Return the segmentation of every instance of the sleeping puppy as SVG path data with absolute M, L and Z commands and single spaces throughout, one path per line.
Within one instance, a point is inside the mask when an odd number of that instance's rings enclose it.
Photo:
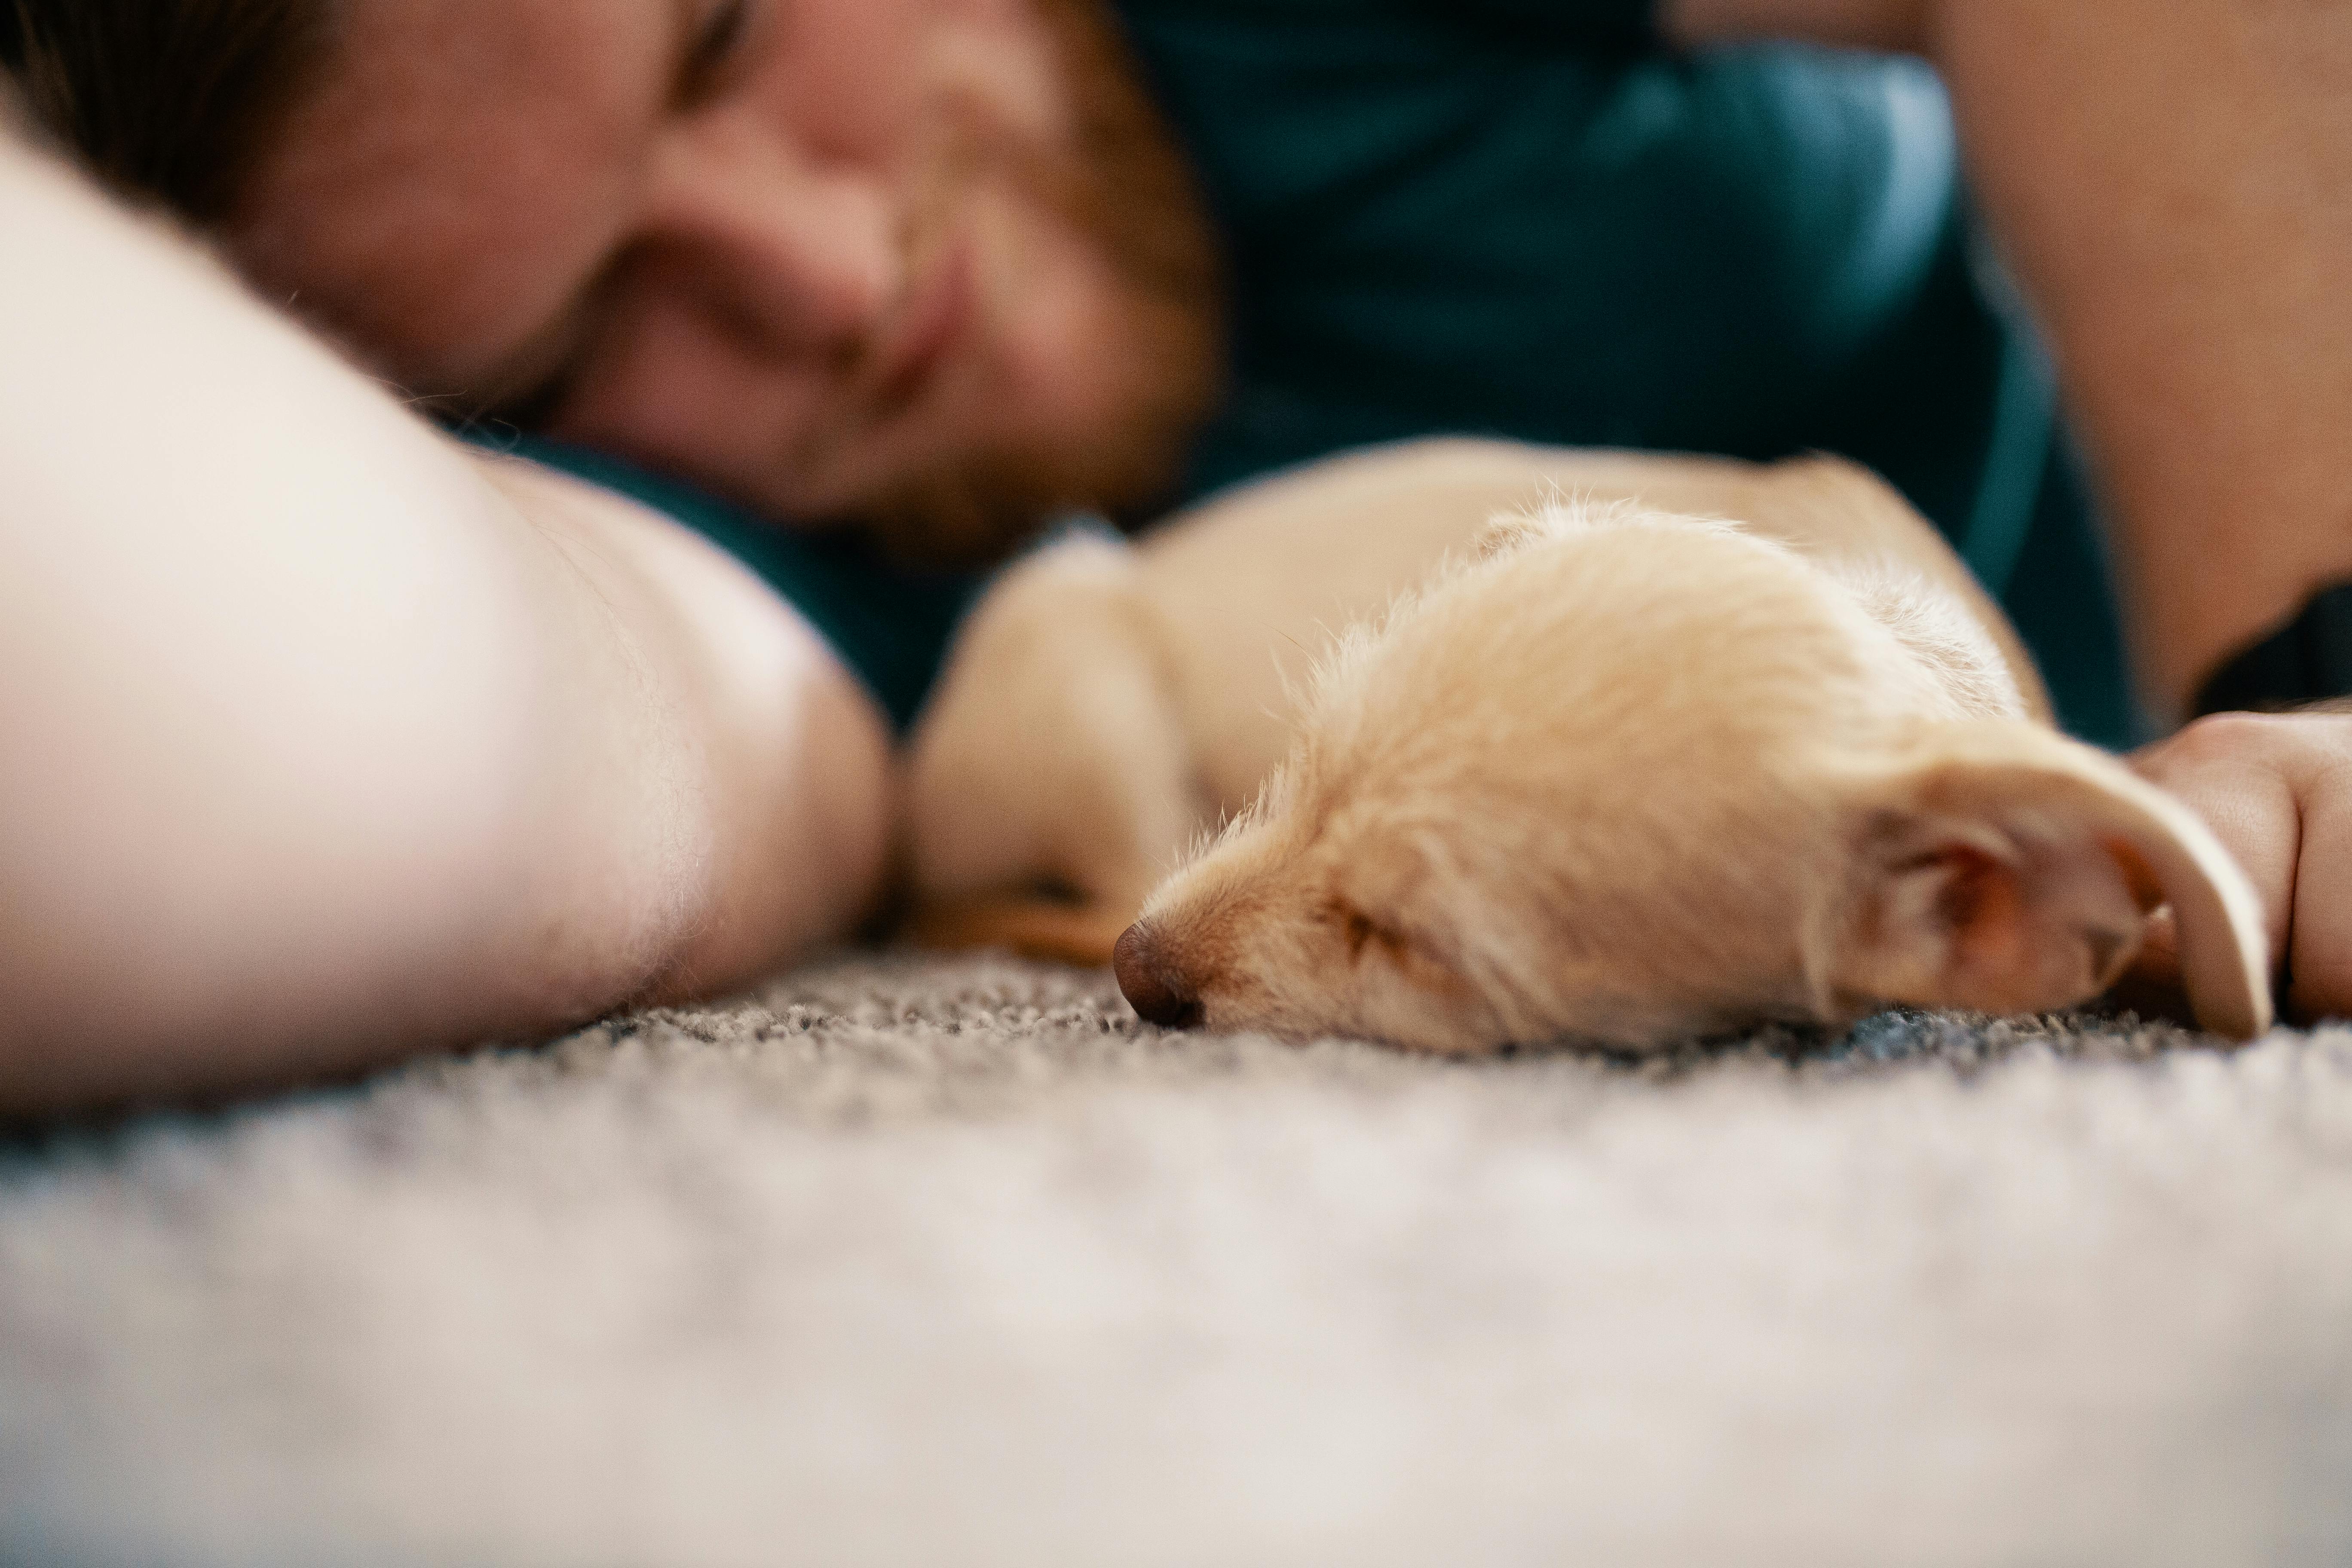
M 1138 548 L 1076 541 L 1027 562 L 975 614 L 916 742 L 915 858 L 924 934 L 1096 961 L 1114 941 L 1121 987 L 1147 1020 L 1303 1036 L 1338 1032 L 1453 1053 L 1565 1037 L 1636 1049 L 1774 1019 L 1839 1022 L 1891 1003 L 2029 1012 L 2086 999 L 2109 984 L 2168 905 L 2200 1020 L 2243 1038 L 2269 1019 L 2263 944 L 2244 880 L 2189 814 L 2104 755 L 2059 738 L 2016 638 L 1931 530 L 1883 484 L 1843 463 L 1748 465 L 1446 441 L 1360 455 L 1255 486 L 1171 526 Z M 1149 890 L 1205 823 L 1246 805 L 1211 848 L 1153 893 Z M 1348 633 L 1309 682 L 1314 652 L 1432 572 L 1378 626 Z M 1527 511 L 1548 487 L 1576 500 Z M 1478 540 L 1487 515 L 1520 510 Z

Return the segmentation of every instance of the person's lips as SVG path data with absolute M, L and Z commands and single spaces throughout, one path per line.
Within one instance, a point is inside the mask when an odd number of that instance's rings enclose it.
M 895 410 L 916 400 L 965 335 L 974 313 L 976 276 L 972 248 L 968 239 L 960 238 L 946 245 L 883 335 L 871 363 L 866 386 L 877 410 Z

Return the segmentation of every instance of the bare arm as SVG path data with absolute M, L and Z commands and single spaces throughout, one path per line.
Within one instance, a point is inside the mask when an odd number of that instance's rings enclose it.
M 855 919 L 877 889 L 888 819 L 887 738 L 877 712 L 803 621 L 732 563 L 652 513 L 552 477 L 467 457 L 166 237 L 140 226 L 0 134 L 0 1114 L 296 1082 L 488 1036 L 538 1033 L 649 991 L 704 991 L 740 980 Z
M 2048 331 L 2110 500 L 2143 682 L 2162 712 L 2174 713 L 2222 658 L 2290 616 L 2316 588 L 2352 575 L 2352 0 L 1664 0 L 1664 26 L 1685 42 L 1767 32 L 1921 50 L 1948 78 L 1977 186 Z
M 2172 0 L 2161 6 L 2095 0 L 2051 6 L 1978 0 L 1944 6 L 1936 54 L 1944 64 L 1979 187 L 2059 350 L 2062 370 L 2108 489 L 2144 681 L 2173 713 L 2226 655 L 2287 618 L 2319 587 L 2352 576 L 2352 6 L 2342 0 Z

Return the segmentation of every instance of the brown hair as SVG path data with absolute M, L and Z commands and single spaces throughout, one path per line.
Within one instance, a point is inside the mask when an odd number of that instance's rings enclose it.
M 200 225 L 224 216 L 268 132 L 289 106 L 327 38 L 335 0 L 0 0 L 0 65 L 18 84 L 31 119 L 106 184 L 136 199 L 162 203 Z

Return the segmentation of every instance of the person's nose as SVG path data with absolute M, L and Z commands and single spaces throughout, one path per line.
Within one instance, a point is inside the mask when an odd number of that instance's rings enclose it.
M 1203 1020 L 1203 1005 L 1179 969 L 1170 960 L 1149 923 L 1137 922 L 1123 932 L 1114 948 L 1114 969 L 1120 989 L 1141 1019 L 1160 1026 L 1177 1029 L 1198 1027 Z
M 888 184 L 879 174 L 843 162 L 821 162 L 795 146 L 788 136 L 750 126 L 719 124 L 673 142 L 658 172 L 646 237 L 668 262 L 686 268 L 693 289 L 730 327 L 791 353 L 854 349 L 870 335 L 898 298 L 907 281 L 898 216 Z

